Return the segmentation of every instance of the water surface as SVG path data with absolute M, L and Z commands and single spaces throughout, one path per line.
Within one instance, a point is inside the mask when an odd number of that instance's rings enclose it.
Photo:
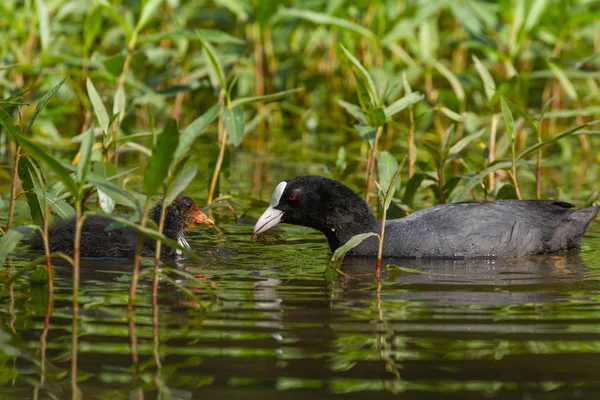
M 321 235 L 303 227 L 283 227 L 281 241 L 265 244 L 250 243 L 251 225 L 223 225 L 224 235 L 201 228 L 191 231 L 188 240 L 204 261 L 179 260 L 167 264 L 175 270 L 168 278 L 187 287 L 202 304 L 163 278 L 157 300 L 153 305 L 150 275 L 142 279 L 132 320 L 127 315 L 130 261 L 86 260 L 83 265 L 80 313 L 74 326 L 71 302 L 71 267 L 57 265 L 52 310 L 48 307 L 48 288 L 23 279 L 13 284 L 0 309 L 0 392 L 3 399 L 60 399 L 72 397 L 73 373 L 84 399 L 171 398 L 178 399 L 267 398 L 387 398 L 400 394 L 413 399 L 447 398 L 550 399 L 597 398 L 600 391 L 600 235 L 596 221 L 584 241 L 581 253 L 516 260 L 470 260 L 466 261 L 386 260 L 393 264 L 382 273 L 380 285 L 373 277 L 373 260 L 347 259 L 342 268 L 343 274 L 324 274 L 329 249 Z M 15 266 L 27 263 L 27 254 L 9 260 Z M 73 371 L 73 332 L 77 340 L 77 362 Z

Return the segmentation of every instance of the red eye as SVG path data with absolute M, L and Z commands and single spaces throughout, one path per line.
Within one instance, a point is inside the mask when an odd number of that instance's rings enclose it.
M 297 197 L 296 194 L 292 194 L 288 196 L 288 200 L 292 201 L 296 200 Z

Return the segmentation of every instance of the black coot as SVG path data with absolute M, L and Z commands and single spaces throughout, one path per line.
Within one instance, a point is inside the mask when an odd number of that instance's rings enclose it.
M 404 218 L 387 221 L 382 255 L 390 257 L 467 258 L 480 257 L 522 257 L 577 248 L 583 235 L 592 219 L 600 209 L 598 205 L 576 211 L 570 211 L 572 205 L 566 202 L 545 200 L 501 200 L 485 202 L 466 202 L 438 205 L 418 211 Z M 255 234 L 264 232 L 280 222 L 310 227 L 321 231 L 327 238 L 330 247 L 333 252 L 355 235 L 367 232 L 380 232 L 380 225 L 362 198 L 345 185 L 332 179 L 315 176 L 301 176 L 279 183 L 274 191 L 270 205 L 257 222 L 254 229 Z M 378 255 L 378 240 L 373 236 L 352 250 L 351 255 L 368 256 Z
M 80 247 L 80 253 L 82 257 L 105 257 L 128 258 L 134 257 L 137 241 L 137 231 L 132 228 L 123 226 L 106 229 L 113 221 L 106 217 L 94 216 L 85 219 L 82 229 Z M 184 230 L 196 224 L 213 224 L 212 220 L 207 217 L 189 197 L 180 194 L 166 210 L 163 233 L 167 237 L 178 242 L 182 246 L 190 248 L 185 238 Z M 59 251 L 69 255 L 73 254 L 75 219 L 65 219 L 55 222 L 49 229 L 49 246 L 51 252 Z M 153 256 L 155 249 L 155 240 L 145 236 L 142 252 L 142 256 Z M 44 250 L 41 236 L 38 231 L 32 236 L 30 246 L 33 250 Z M 162 203 L 158 203 L 150 212 L 149 217 L 158 224 L 162 208 Z M 167 256 L 176 254 L 176 250 L 163 245 L 161 254 Z

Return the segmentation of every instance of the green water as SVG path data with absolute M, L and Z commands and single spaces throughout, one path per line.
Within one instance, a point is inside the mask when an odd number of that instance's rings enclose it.
M 139 289 L 133 322 L 129 323 L 126 304 L 130 278 L 128 261 L 87 260 L 83 263 L 81 308 L 74 332 L 71 302 L 71 269 L 57 265 L 52 313 L 48 313 L 48 288 L 19 280 L 1 301 L 0 318 L 0 394 L 1 399 L 60 399 L 72 397 L 72 334 L 77 338 L 76 384 L 85 399 L 168 398 L 181 399 L 214 398 L 320 398 L 342 396 L 357 398 L 386 398 L 401 393 L 410 398 L 516 398 L 547 399 L 597 398 L 600 391 L 600 234 L 596 222 L 584 240 L 581 254 L 506 261 L 393 261 L 401 267 L 419 269 L 419 275 L 391 267 L 382 274 L 380 286 L 372 276 L 373 261 L 348 259 L 342 269 L 345 274 L 327 278 L 324 273 L 328 249 L 321 235 L 304 228 L 284 227 L 281 233 L 284 240 L 268 244 L 249 243 L 252 225 L 222 225 L 223 234 L 199 228 L 189 233 L 189 242 L 205 261 L 180 260 L 167 265 L 195 276 L 194 281 L 173 273 L 169 277 L 186 286 L 203 302 L 200 308 L 183 292 L 164 280 L 155 305 L 150 295 L 152 280 L 146 275 Z M 11 257 L 12 266 L 26 263 L 28 255 Z

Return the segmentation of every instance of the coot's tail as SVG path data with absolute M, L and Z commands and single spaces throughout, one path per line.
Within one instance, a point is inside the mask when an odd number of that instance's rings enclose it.
M 556 230 L 551 240 L 547 243 L 548 247 L 547 251 L 550 252 L 578 248 L 581 240 L 589 225 L 595 216 L 600 210 L 600 204 L 594 204 L 593 206 L 580 210 L 572 212 L 569 217 L 564 220 Z

